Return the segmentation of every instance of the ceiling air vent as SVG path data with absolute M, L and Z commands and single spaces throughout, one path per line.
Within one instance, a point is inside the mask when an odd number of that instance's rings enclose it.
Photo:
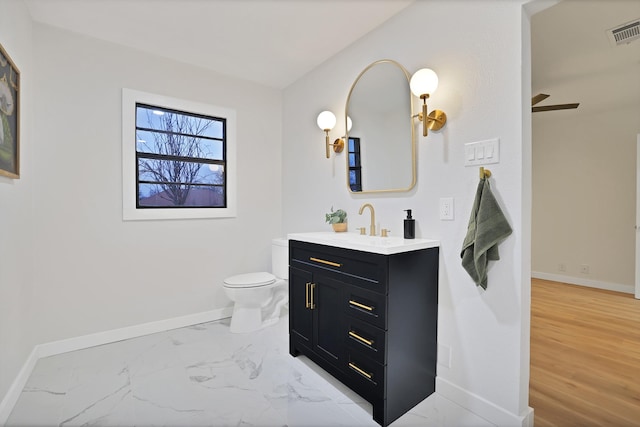
M 636 19 L 636 20 L 626 23 L 614 28 L 607 30 L 607 34 L 609 38 L 611 43 L 615 46 L 617 46 L 630 43 L 635 40 L 640 39 L 640 19 Z

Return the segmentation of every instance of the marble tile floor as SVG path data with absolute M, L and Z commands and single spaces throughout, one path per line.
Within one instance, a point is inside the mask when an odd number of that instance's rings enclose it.
M 288 352 L 288 319 L 284 317 L 275 325 L 250 334 L 230 334 L 227 319 L 159 333 L 40 359 L 37 363 L 7 422 L 6 427 L 67 426 L 306 426 L 379 426 L 372 419 L 372 406 L 305 357 L 292 358 Z M 429 426 L 484 427 L 493 425 L 440 396 L 433 394 L 391 425 L 391 427 Z

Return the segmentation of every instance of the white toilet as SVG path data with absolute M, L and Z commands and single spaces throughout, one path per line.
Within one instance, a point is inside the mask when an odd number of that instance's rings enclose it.
M 227 297 L 234 302 L 233 312 L 230 327 L 231 333 L 245 333 L 255 331 L 274 324 L 278 322 L 282 307 L 288 303 L 288 243 L 286 239 L 277 238 L 272 240 L 272 273 L 262 272 L 249 273 L 233 276 L 225 279 L 223 284 Z

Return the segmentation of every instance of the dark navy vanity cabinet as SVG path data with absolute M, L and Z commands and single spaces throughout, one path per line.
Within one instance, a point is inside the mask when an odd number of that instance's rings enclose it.
M 438 276 L 438 246 L 387 255 L 295 240 L 289 240 L 290 353 L 293 357 L 303 354 L 373 404 L 373 419 L 383 426 L 387 426 L 435 391 L 437 340 Z

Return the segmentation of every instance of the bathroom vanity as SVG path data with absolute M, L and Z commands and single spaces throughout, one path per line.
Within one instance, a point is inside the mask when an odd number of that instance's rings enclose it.
M 290 353 L 293 357 L 303 354 L 373 404 L 373 419 L 385 427 L 435 391 L 437 339 L 438 264 L 439 242 L 432 240 L 421 239 L 409 240 L 355 235 L 351 233 L 301 233 L 289 235 L 289 249 Z

